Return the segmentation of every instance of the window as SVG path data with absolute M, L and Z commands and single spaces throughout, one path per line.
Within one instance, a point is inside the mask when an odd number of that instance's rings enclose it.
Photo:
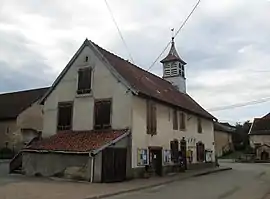
M 90 93 L 91 91 L 91 74 L 92 72 L 91 68 L 82 68 L 84 69 L 79 69 L 78 74 L 78 85 L 77 94 L 83 94 Z
M 184 112 L 180 112 L 180 130 L 186 130 L 186 116 Z
M 88 62 L 89 58 L 87 55 L 85 58 L 85 62 Z
M 202 133 L 202 125 L 201 118 L 198 117 L 197 120 L 197 127 L 198 133 Z
M 60 130 L 69 130 L 71 129 L 72 119 L 72 115 L 73 103 L 71 102 L 62 102 L 58 104 L 58 122 L 57 129 Z
M 177 111 L 175 108 L 173 111 L 173 130 L 177 130 L 178 128 L 178 122 Z
M 185 77 L 184 65 L 180 63 L 179 64 L 179 74 L 183 77 Z
M 94 106 L 95 111 L 94 116 L 95 121 L 94 126 L 95 129 L 106 129 L 111 128 L 111 100 L 99 100 L 95 102 L 95 108 Z
M 8 126 L 6 129 L 6 134 L 9 134 L 10 132 L 10 128 Z
M 156 109 L 156 105 L 153 101 L 149 100 L 147 102 L 147 134 L 149 134 L 153 135 L 157 133 L 157 120 Z

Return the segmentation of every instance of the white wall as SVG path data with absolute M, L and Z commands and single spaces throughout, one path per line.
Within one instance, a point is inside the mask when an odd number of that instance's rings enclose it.
M 173 110 L 172 108 L 161 104 L 157 104 L 157 135 L 152 136 L 146 133 L 146 100 L 135 96 L 133 98 L 133 107 L 132 142 L 132 152 L 133 156 L 132 163 L 133 168 L 137 166 L 137 149 L 142 148 L 146 149 L 150 146 L 160 146 L 168 150 L 170 149 L 170 143 L 174 138 L 179 140 L 185 137 L 187 141 L 187 146 L 195 146 L 198 141 L 202 141 L 205 145 L 205 149 L 209 149 L 214 151 L 214 147 L 213 143 L 214 141 L 213 122 L 209 120 L 202 119 L 202 127 L 203 131 L 201 134 L 197 132 L 197 116 L 187 114 L 186 131 L 173 130 L 172 120 Z M 196 163 L 196 147 L 191 150 L 193 150 L 193 159 Z M 195 143 L 188 142 L 191 138 L 195 138 Z M 179 121 L 179 113 L 178 115 L 178 123 Z
M 131 93 L 126 93 L 127 89 L 113 75 L 94 53 L 90 47 L 85 47 L 79 56 L 72 65 L 68 71 L 47 99 L 44 106 L 44 125 L 43 136 L 49 136 L 56 133 L 57 123 L 57 108 L 58 102 L 72 101 L 74 102 L 73 113 L 73 130 L 89 130 L 93 129 L 94 103 L 94 99 L 112 98 L 112 128 L 117 129 L 130 127 L 131 123 Z M 92 94 L 84 97 L 78 96 L 76 93 L 77 89 L 77 73 L 78 69 L 86 66 L 87 65 L 93 67 L 92 86 Z M 84 64 L 85 56 L 89 56 L 90 64 Z
M 270 145 L 270 135 L 250 135 L 249 138 L 251 147 L 253 147 L 254 149 L 254 144 L 266 144 Z

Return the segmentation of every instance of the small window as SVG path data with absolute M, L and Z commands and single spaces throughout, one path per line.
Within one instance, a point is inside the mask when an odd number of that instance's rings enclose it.
M 106 129 L 111 128 L 111 100 L 99 100 L 95 102 L 95 113 L 94 117 L 95 121 L 94 128 L 97 129 Z
M 201 118 L 198 117 L 197 120 L 197 127 L 198 133 L 202 133 L 202 123 Z
M 72 115 L 73 103 L 71 102 L 62 102 L 58 104 L 58 122 L 57 129 L 60 130 L 69 130 L 71 129 L 72 121 Z
M 77 94 L 83 94 L 90 93 L 91 91 L 91 76 L 92 72 L 91 68 L 82 68 L 84 69 L 79 69 L 78 74 L 78 85 Z
M 156 105 L 153 101 L 149 100 L 147 100 L 147 134 L 149 134 L 153 135 L 157 133 L 157 118 L 156 109 Z
M 85 58 L 85 62 L 88 62 L 89 58 L 87 55 Z
M 173 111 L 173 130 L 177 130 L 178 128 L 178 122 L 177 111 L 175 108 Z
M 180 130 L 186 130 L 186 116 L 184 112 L 180 112 Z
M 6 130 L 6 134 L 9 134 L 10 132 L 10 127 L 7 127 Z

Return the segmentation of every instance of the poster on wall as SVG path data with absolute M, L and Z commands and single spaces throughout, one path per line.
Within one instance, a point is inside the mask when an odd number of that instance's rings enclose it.
M 164 152 L 163 156 L 164 158 L 164 162 L 165 164 L 169 164 L 171 161 L 171 151 L 169 150 L 164 150 L 163 154 Z
M 137 165 L 140 166 L 144 166 L 148 164 L 148 153 L 147 149 L 138 149 L 137 154 Z
M 210 150 L 206 150 L 205 153 L 205 161 L 208 162 L 212 162 L 212 151 Z

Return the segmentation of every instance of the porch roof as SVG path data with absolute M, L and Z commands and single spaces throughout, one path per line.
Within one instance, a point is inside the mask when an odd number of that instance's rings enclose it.
M 47 152 L 78 153 L 85 153 L 94 152 L 112 144 L 115 143 L 125 137 L 129 134 L 129 130 L 125 129 L 120 130 L 106 130 L 98 131 L 94 130 L 88 131 L 65 131 L 59 132 L 51 137 L 45 138 L 35 142 L 31 145 L 23 149 L 23 151 Z

